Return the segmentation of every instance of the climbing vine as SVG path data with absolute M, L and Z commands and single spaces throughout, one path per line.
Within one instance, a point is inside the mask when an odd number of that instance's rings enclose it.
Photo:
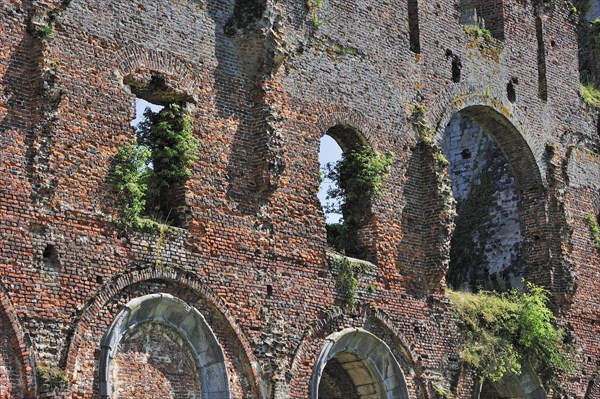
M 372 200 L 379 198 L 383 188 L 382 184 L 386 176 L 390 173 L 394 158 L 393 153 L 380 154 L 367 145 L 354 150 L 347 151 L 342 154 L 342 159 L 335 163 L 326 164 L 324 173 L 325 177 L 337 183 L 328 190 L 327 198 L 335 201 L 325 212 L 343 214 L 343 224 L 328 225 L 328 237 L 329 245 L 340 252 L 358 256 L 362 255 L 357 247 L 357 233 L 367 222 L 370 216 L 370 207 Z
M 122 224 L 126 227 L 134 227 L 139 228 L 150 227 L 158 221 L 169 224 L 173 207 L 171 190 L 191 175 L 191 167 L 197 159 L 198 141 L 194 136 L 191 117 L 184 113 L 181 105 L 171 104 L 156 113 L 147 108 L 144 113 L 144 119 L 138 126 L 135 144 L 128 144 L 120 148 L 116 156 L 110 179 L 117 194 L 117 198 L 123 213 Z
M 499 294 L 495 292 L 481 291 L 477 294 L 453 291 L 449 291 L 448 295 L 453 307 L 465 345 L 461 355 L 464 361 L 472 366 L 482 378 L 497 382 L 507 375 L 519 375 L 524 365 L 528 363 L 550 387 L 560 387 L 559 375 L 575 373 L 575 366 L 572 360 L 572 347 L 564 343 L 565 331 L 554 326 L 555 317 L 547 305 L 549 298 L 549 291 L 542 287 L 528 283 L 524 292 L 513 290 Z
M 597 220 L 594 216 L 593 214 L 589 214 L 588 216 L 587 214 L 586 220 L 589 226 L 590 230 L 590 232 L 594 241 L 594 245 L 596 249 L 596 250 L 600 251 L 600 228 L 599 224 Z
M 313 26 L 316 30 L 317 29 L 322 25 L 322 21 L 320 19 L 317 12 L 323 8 L 323 0 L 307 0 L 307 5 Z

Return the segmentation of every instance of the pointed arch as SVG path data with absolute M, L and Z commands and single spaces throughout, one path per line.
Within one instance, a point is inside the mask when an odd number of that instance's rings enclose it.
M 33 398 L 36 390 L 35 360 L 28 337 L 24 331 L 9 296 L 5 291 L 3 286 L 0 284 L 0 338 L 0 363 L 6 363 L 8 373 L 7 377 L 11 384 L 4 384 L 0 391 L 0 395 L 11 393 L 11 397 Z M 2 389 L 7 389 L 11 387 L 11 392 L 2 392 Z

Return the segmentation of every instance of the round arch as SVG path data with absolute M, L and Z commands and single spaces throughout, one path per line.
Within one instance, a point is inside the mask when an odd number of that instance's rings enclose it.
M 474 121 L 490 134 L 506 158 L 520 190 L 543 189 L 543 168 L 540 167 L 532 146 L 522 131 L 518 129 L 516 124 L 491 104 L 475 103 L 462 108 L 452 107 L 446 110 L 439 120 L 435 138 L 436 142 L 441 143 L 445 128 L 453 116 L 457 113 Z
M 310 382 L 310 394 L 312 399 L 318 399 L 320 385 L 325 367 L 332 361 L 341 363 L 341 367 L 345 369 L 351 383 L 362 388 L 371 395 L 376 391 L 376 396 L 368 396 L 386 399 L 401 399 L 408 398 L 408 392 L 405 378 L 399 364 L 387 344 L 372 334 L 361 328 L 347 328 L 328 336 L 314 367 Z
M 348 146 L 357 141 L 363 144 L 371 143 L 375 133 L 372 125 L 366 117 L 362 113 L 345 108 L 335 108 L 323 113 L 319 118 L 316 123 L 322 137 L 332 130 L 334 131 L 332 136 L 345 151 L 344 145 Z M 355 137 L 345 138 L 341 133 L 336 136 L 335 132 L 342 129 L 354 133 Z
M 535 135 L 527 133 L 534 130 L 526 121 L 521 120 L 507 101 L 503 102 L 494 98 L 503 98 L 502 95 L 495 97 L 494 87 L 489 93 L 483 88 L 465 84 L 457 87 L 440 95 L 440 104 L 431 110 L 425 118 L 430 122 L 435 121 L 435 142 L 442 147 L 447 127 L 457 115 L 473 122 L 483 129 L 490 137 L 505 160 L 514 180 L 514 191 L 520 226 L 520 254 L 527 254 L 522 263 L 520 273 L 532 282 L 549 287 L 553 291 L 555 287 L 548 267 L 552 247 L 560 244 L 547 235 L 548 211 L 547 203 L 549 199 L 545 181 L 546 177 L 546 162 L 544 156 L 545 146 L 540 138 L 542 133 Z M 450 234 L 449 239 L 454 235 Z
M 440 145 L 447 124 L 458 113 L 473 120 L 490 133 L 505 156 L 521 190 L 532 189 L 543 189 L 545 176 L 544 162 L 545 142 L 526 132 L 536 130 L 529 125 L 527 119 L 523 120 L 514 110 L 514 106 L 508 99 L 504 85 L 496 87 L 490 87 L 484 81 L 478 82 L 464 82 L 450 86 L 433 101 L 434 106 L 424 117 L 435 130 L 435 141 Z
M 251 347 L 243 332 L 237 323 L 235 318 L 228 309 L 226 303 L 215 293 L 195 276 L 180 269 L 163 266 L 159 268 L 147 268 L 139 269 L 115 276 L 113 280 L 108 281 L 96 294 L 93 301 L 84 309 L 75 328 L 70 344 L 66 353 L 66 369 L 75 378 L 81 378 L 73 374 L 78 372 L 81 352 L 86 345 L 88 332 L 97 322 L 97 318 L 103 311 L 114 297 L 128 287 L 152 281 L 160 281 L 178 284 L 189 289 L 213 307 L 230 331 L 228 334 L 235 338 L 239 360 L 245 365 L 245 369 L 248 374 L 248 391 L 258 398 L 260 392 L 259 381 L 264 380 L 264 376 L 254 367 L 249 366 L 258 362 L 253 354 Z
M 223 350 L 203 316 L 197 310 L 171 295 L 162 293 L 148 295 L 131 300 L 120 313 L 114 321 L 101 342 L 100 377 L 100 397 L 109 399 L 111 390 L 110 381 L 110 371 L 111 361 L 116 355 L 120 342 L 124 336 L 139 326 L 148 323 L 159 323 L 167 326 L 177 333 L 186 345 L 192 352 L 199 369 L 200 384 L 203 396 L 209 398 L 215 397 L 224 398 L 230 398 L 229 380 Z
M 521 374 L 517 376 L 512 375 L 506 376 L 499 381 L 494 383 L 487 381 L 476 383 L 475 394 L 477 399 L 495 398 L 518 399 L 546 399 L 547 395 L 538 376 L 531 366 L 527 365 L 521 370 Z

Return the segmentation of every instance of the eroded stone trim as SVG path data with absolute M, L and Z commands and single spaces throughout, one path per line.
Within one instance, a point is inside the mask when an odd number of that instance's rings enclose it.
M 100 397 L 109 398 L 111 393 L 110 376 L 110 368 L 112 359 L 116 356 L 120 342 L 125 335 L 139 326 L 146 323 L 158 323 L 167 325 L 179 335 L 191 350 L 199 368 L 199 376 L 202 393 L 208 397 L 229 399 L 230 395 L 229 380 L 223 350 L 212 330 L 198 310 L 179 299 L 168 294 L 160 293 L 148 295 L 131 300 L 116 318 L 102 340 L 101 345 L 100 374 Z
M 387 344 L 376 336 L 361 328 L 346 328 L 327 337 L 313 369 L 310 385 L 311 398 L 318 399 L 319 385 L 323 370 L 329 361 L 335 357 L 338 353 L 347 352 L 358 355 L 365 363 L 367 368 L 377 375 L 373 376 L 378 379 L 377 383 L 383 387 L 384 392 L 379 392 L 381 398 L 392 399 L 404 399 L 409 397 L 405 378 L 400 366 Z

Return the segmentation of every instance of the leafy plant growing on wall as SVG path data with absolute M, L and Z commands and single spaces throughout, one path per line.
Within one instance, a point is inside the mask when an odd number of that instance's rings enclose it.
M 341 256 L 335 260 L 334 265 L 337 272 L 335 280 L 335 284 L 338 291 L 345 297 L 346 303 L 348 305 L 353 309 L 356 304 L 356 300 L 358 297 L 358 289 L 359 285 L 358 274 L 366 272 L 369 268 L 368 263 L 364 262 L 353 261 L 345 256 Z
M 357 233 L 367 222 L 370 216 L 370 207 L 372 200 L 379 198 L 382 192 L 382 184 L 384 179 L 390 173 L 394 158 L 393 153 L 380 154 L 367 145 L 354 150 L 345 151 L 342 155 L 342 159 L 335 163 L 326 165 L 324 176 L 338 184 L 332 185 L 327 194 L 327 198 L 335 201 L 326 212 L 343 214 L 343 221 L 340 225 L 328 225 L 328 244 L 340 252 L 360 257 L 360 252 L 357 248 Z
M 169 222 L 173 206 L 172 190 L 190 176 L 193 163 L 197 160 L 198 140 L 194 137 L 191 117 L 184 113 L 181 105 L 171 104 L 156 113 L 147 108 L 144 113 L 144 119 L 138 126 L 135 145 L 129 144 L 120 148 L 116 158 L 111 180 L 123 210 L 123 224 L 127 227 L 145 228 L 151 226 L 154 219 Z
M 496 382 L 508 375 L 519 375 L 524 365 L 528 363 L 552 388 L 560 385 L 557 377 L 561 374 L 569 374 L 576 370 L 569 354 L 573 349 L 564 342 L 565 332 L 553 325 L 555 317 L 547 305 L 549 298 L 549 291 L 542 287 L 527 283 L 525 293 L 512 290 L 501 294 L 488 291 L 481 291 L 477 294 L 453 291 L 449 291 L 448 295 L 452 303 L 465 344 L 462 354 L 463 359 L 475 369 L 482 378 Z
M 36 372 L 39 385 L 47 385 L 49 392 L 64 390 L 70 386 L 70 381 L 65 371 L 59 368 L 55 367 L 49 367 L 41 365 L 36 367 Z

